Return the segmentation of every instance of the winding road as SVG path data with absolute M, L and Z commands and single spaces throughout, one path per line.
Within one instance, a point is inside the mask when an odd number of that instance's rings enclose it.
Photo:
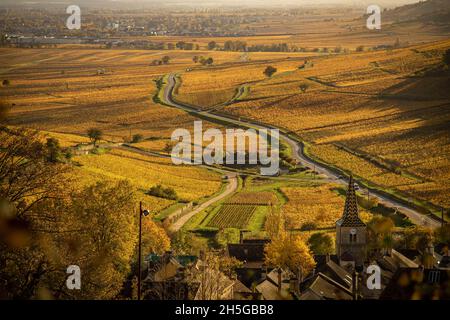
M 213 114 L 206 110 L 199 110 L 194 107 L 188 105 L 174 100 L 173 93 L 176 83 L 176 78 L 175 74 L 169 74 L 166 85 L 164 88 L 164 99 L 166 104 L 186 111 L 192 114 L 207 119 L 212 122 L 226 123 L 242 127 L 257 129 L 272 129 L 276 127 L 269 128 L 249 121 L 238 120 L 222 115 Z M 382 194 L 377 189 L 369 189 L 370 195 L 378 199 L 378 202 L 389 208 L 393 208 L 398 212 L 402 213 L 408 217 L 414 224 L 432 228 L 436 228 L 441 225 L 440 221 L 436 218 L 423 214 L 395 199 Z M 337 174 L 326 168 L 319 163 L 311 159 L 304 154 L 302 145 L 296 141 L 284 134 L 280 131 L 280 140 L 282 140 L 290 146 L 292 150 L 292 156 L 303 165 L 312 168 L 314 167 L 316 172 L 340 184 L 347 185 L 348 181 Z M 360 191 L 367 194 L 367 188 Z

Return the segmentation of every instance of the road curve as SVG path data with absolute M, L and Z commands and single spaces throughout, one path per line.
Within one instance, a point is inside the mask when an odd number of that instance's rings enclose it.
M 221 115 L 214 114 L 207 111 L 203 111 L 174 100 L 172 95 L 176 82 L 175 74 L 169 74 L 167 81 L 168 82 L 164 89 L 164 99 L 166 104 L 186 111 L 214 121 L 224 122 L 242 127 L 258 129 L 272 129 L 276 127 L 268 128 L 255 123 L 238 120 Z M 388 207 L 392 208 L 405 215 L 415 224 L 432 228 L 436 228 L 440 226 L 440 222 L 436 219 L 421 213 L 392 198 L 389 198 L 374 189 L 369 189 L 371 196 L 377 198 L 378 202 Z M 324 167 L 319 163 L 309 158 L 304 154 L 302 146 L 291 138 L 280 132 L 280 139 L 289 144 L 293 152 L 292 156 L 302 164 L 311 168 L 315 167 L 315 171 L 331 180 L 337 183 L 347 185 L 347 179 L 339 178 L 339 175 Z M 362 191 L 367 193 L 367 189 Z

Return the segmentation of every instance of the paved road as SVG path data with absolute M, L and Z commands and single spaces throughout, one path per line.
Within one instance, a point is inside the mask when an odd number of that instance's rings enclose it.
M 197 114 L 203 117 L 207 117 L 214 122 L 214 120 L 231 124 L 243 127 L 259 129 L 271 129 L 254 123 L 238 120 L 221 115 L 213 114 L 208 111 L 200 111 L 195 108 L 179 102 L 174 101 L 172 94 L 176 83 L 176 79 L 174 74 L 170 74 L 168 78 L 168 82 L 165 88 L 164 95 L 165 102 L 172 106 L 189 112 L 192 114 Z M 432 228 L 436 228 L 440 226 L 440 222 L 429 216 L 424 215 L 417 211 L 392 198 L 387 197 L 376 190 L 370 188 L 370 194 L 372 198 L 377 198 L 379 203 L 381 203 L 387 207 L 394 208 L 399 212 L 404 214 L 415 224 Z M 340 176 L 322 166 L 305 155 L 301 146 L 298 142 L 285 135 L 280 132 L 280 139 L 289 144 L 293 152 L 292 156 L 302 164 L 311 168 L 315 168 L 315 171 L 329 179 L 337 183 L 347 185 L 348 181 L 344 178 L 338 178 Z M 360 191 L 367 194 L 367 189 Z

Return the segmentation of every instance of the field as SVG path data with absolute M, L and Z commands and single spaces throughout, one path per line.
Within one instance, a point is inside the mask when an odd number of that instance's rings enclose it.
M 171 160 L 162 158 L 143 155 L 119 149 L 111 149 L 110 151 L 100 155 L 93 154 L 74 157 L 73 161 L 79 164 L 74 168 L 73 177 L 80 186 L 88 185 L 101 180 L 107 180 L 112 181 L 125 179 L 129 180 L 138 191 L 141 199 L 153 212 L 157 212 L 171 205 L 176 203 L 176 201 L 150 196 L 145 193 L 154 185 L 161 184 L 166 187 L 172 187 L 176 192 L 179 198 L 188 201 L 192 201 L 204 198 L 213 194 L 219 190 L 221 185 L 220 176 L 214 172 L 191 166 L 175 166 L 171 164 Z
M 246 205 L 267 206 L 274 205 L 279 201 L 273 192 L 248 192 L 244 191 L 237 194 L 232 197 L 226 201 L 226 204 L 231 205 Z
M 209 227 L 224 228 L 233 228 L 244 229 L 247 225 L 257 207 L 253 205 L 235 205 L 225 204 L 221 209 L 210 221 L 208 224 Z
M 336 221 L 342 217 L 345 199 L 332 189 L 336 186 L 326 184 L 325 185 L 313 187 L 285 187 L 281 188 L 281 192 L 285 195 L 288 200 L 286 204 L 282 207 L 282 211 L 286 220 L 286 227 L 289 229 L 312 230 L 324 228 L 333 228 Z M 370 220 L 371 215 L 363 210 L 360 210 L 360 216 L 364 222 Z
M 437 72 L 444 51 L 450 47 L 450 40 L 436 42 L 389 50 L 355 52 L 350 54 L 322 55 L 227 65 L 211 69 L 182 74 L 182 82 L 177 98 L 183 100 L 183 92 L 198 93 L 198 99 L 202 100 L 205 92 L 228 90 L 230 96 L 241 87 L 245 87 L 245 94 L 228 105 L 217 105 L 216 110 L 276 125 L 294 133 L 306 143 L 310 156 L 350 172 L 381 189 L 437 206 L 449 207 L 450 149 L 450 137 L 448 133 L 448 124 L 450 120 L 450 76 L 445 72 Z M 268 64 L 278 68 L 277 74 L 268 79 L 262 72 Z M 306 83 L 304 93 L 299 87 Z M 185 96 L 188 101 L 192 102 L 191 96 Z

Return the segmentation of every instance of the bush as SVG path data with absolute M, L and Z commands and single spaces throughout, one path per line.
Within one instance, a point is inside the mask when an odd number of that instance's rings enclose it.
M 10 80 L 9 80 L 5 79 L 7 80 L 3 80 L 2 85 L 5 86 L 9 86 L 10 84 Z
M 239 229 L 233 228 L 224 228 L 217 232 L 215 239 L 217 243 L 221 246 L 225 247 L 228 243 L 239 243 L 240 233 Z
M 302 83 L 299 87 L 302 92 L 305 93 L 309 87 L 310 86 L 306 83 Z
M 266 68 L 263 73 L 268 77 L 270 77 L 277 72 L 277 69 L 271 66 L 270 66 L 266 67 Z
M 301 231 L 309 231 L 317 229 L 317 225 L 315 223 L 311 222 L 307 222 L 303 224 L 302 223 L 301 229 L 300 227 Z
M 148 195 L 154 196 L 156 197 L 163 198 L 171 200 L 177 200 L 178 198 L 176 192 L 173 188 L 169 187 L 165 187 L 160 184 L 159 184 L 155 186 L 154 186 L 148 191 Z

